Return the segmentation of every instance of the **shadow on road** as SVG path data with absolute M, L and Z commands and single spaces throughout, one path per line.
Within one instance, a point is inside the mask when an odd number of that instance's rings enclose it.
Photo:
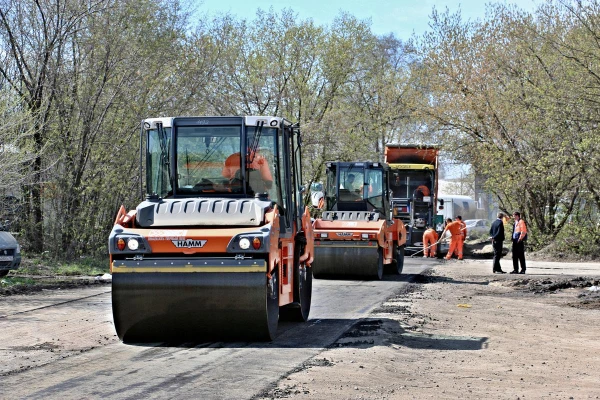
M 487 347 L 487 338 L 481 337 L 437 335 L 428 334 L 407 330 L 401 327 L 399 321 L 386 318 L 370 318 L 356 322 L 332 347 L 362 347 L 376 345 L 393 345 L 403 347 L 421 349 L 448 350 L 480 350 Z
M 437 276 L 433 276 L 425 274 L 404 274 L 398 277 L 391 276 L 389 277 L 384 276 L 384 280 L 388 281 L 403 281 L 418 284 L 444 283 L 461 284 L 488 285 L 489 281 L 488 280 L 476 281 L 470 281 L 456 280 L 449 277 Z
M 486 346 L 487 338 L 432 335 L 407 330 L 401 327 L 398 321 L 386 318 L 369 318 L 365 319 L 324 319 L 310 320 L 304 323 L 281 322 L 277 337 L 271 342 L 205 342 L 199 343 L 187 342 L 183 343 L 171 342 L 148 344 L 139 344 L 139 346 L 150 347 L 207 348 L 311 348 L 343 347 L 364 348 L 375 346 L 398 346 L 412 348 L 447 350 L 480 350 Z

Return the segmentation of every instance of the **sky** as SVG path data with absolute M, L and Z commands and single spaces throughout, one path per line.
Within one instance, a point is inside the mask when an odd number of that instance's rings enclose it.
M 420 35 L 428 29 L 428 22 L 433 7 L 442 12 L 447 8 L 452 14 L 460 10 L 463 20 L 483 19 L 485 15 L 485 4 L 491 2 L 483 0 L 196 0 L 199 12 L 207 12 L 212 15 L 219 13 L 230 13 L 242 18 L 254 19 L 257 9 L 268 10 L 271 6 L 276 11 L 286 8 L 291 8 L 299 15 L 300 19 L 311 19 L 318 25 L 330 25 L 334 18 L 339 15 L 341 11 L 345 11 L 361 20 L 370 19 L 372 32 L 378 35 L 385 35 L 393 32 L 397 38 L 404 40 L 409 39 L 413 33 Z M 514 4 L 526 11 L 534 11 L 537 5 L 541 4 L 543 0 L 495 0 L 493 3 Z

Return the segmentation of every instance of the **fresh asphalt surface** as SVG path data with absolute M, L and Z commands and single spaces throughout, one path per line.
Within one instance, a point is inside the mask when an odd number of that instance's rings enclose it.
M 37 295 L 7 297 L 0 302 L 0 380 L 0 398 L 60 399 L 103 398 L 145 399 L 149 398 L 198 399 L 252 399 L 329 346 L 354 324 L 403 287 L 416 275 L 436 264 L 436 260 L 406 257 L 403 274 L 399 276 L 385 275 L 383 281 L 339 280 L 313 279 L 313 297 L 310 317 L 307 323 L 280 323 L 276 339 L 269 343 L 251 342 L 171 343 L 151 345 L 125 345 L 116 338 L 112 322 L 110 287 L 45 292 Z

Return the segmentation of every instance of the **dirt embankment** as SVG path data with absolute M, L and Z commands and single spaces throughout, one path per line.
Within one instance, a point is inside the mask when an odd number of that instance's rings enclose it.
M 596 291 L 600 278 L 596 276 L 491 275 L 491 261 L 451 261 L 435 267 L 431 275 L 421 277 L 406 291 L 395 295 L 373 312 L 370 318 L 360 321 L 331 347 L 279 382 L 278 386 L 262 394 L 259 398 L 326 399 L 381 399 L 434 398 L 505 399 L 552 398 L 565 399 L 600 398 L 600 366 L 598 332 L 600 321 L 600 291 Z

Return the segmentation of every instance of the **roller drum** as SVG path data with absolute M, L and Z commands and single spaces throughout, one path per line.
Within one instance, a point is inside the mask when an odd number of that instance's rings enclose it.
M 273 281 L 268 282 L 265 272 L 246 272 L 242 273 L 220 272 L 147 272 L 145 273 L 121 273 L 113 274 L 112 287 L 112 302 L 114 322 L 118 336 L 125 342 L 191 341 L 237 339 L 246 340 L 271 340 L 277 327 L 278 306 L 276 274 Z
M 371 279 L 381 279 L 383 271 L 383 262 L 380 248 L 376 246 L 346 246 L 320 245 L 315 247 L 315 261 L 313 265 L 313 273 L 315 277 L 321 277 L 326 276 L 333 277 L 340 276 L 357 277 Z

